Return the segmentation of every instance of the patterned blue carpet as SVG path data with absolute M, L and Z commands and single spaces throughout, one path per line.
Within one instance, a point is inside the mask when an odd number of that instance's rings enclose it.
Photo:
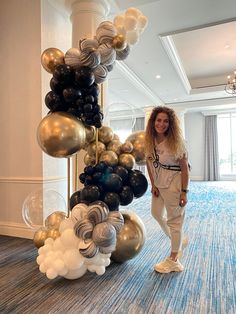
M 6 255 L 5 246 L 10 241 L 3 238 L 0 255 L 0 263 L 2 271 L 0 273 L 0 313 L 71 313 L 96 314 L 100 313 L 135 314 L 207 314 L 212 313 L 221 314 L 236 313 L 236 205 L 236 182 L 192 182 L 190 187 L 189 202 L 184 229 L 189 238 L 189 244 L 185 251 L 182 259 L 185 269 L 183 273 L 159 274 L 152 269 L 154 265 L 169 254 L 169 241 L 164 235 L 150 214 L 150 205 L 151 195 L 149 190 L 143 197 L 134 201 L 127 209 L 135 211 L 142 218 L 147 230 L 147 238 L 143 249 L 140 254 L 131 260 L 121 264 L 112 263 L 102 277 L 89 272 L 79 279 L 72 281 L 59 278 L 50 281 L 42 274 L 38 270 L 35 260 L 37 253 L 31 241 L 22 239 L 16 245 L 14 241 L 10 243 L 11 253 Z M 19 248 L 23 244 L 23 250 Z

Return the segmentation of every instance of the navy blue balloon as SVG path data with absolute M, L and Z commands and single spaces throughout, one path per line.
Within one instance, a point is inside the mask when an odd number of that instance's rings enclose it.
M 131 170 L 129 173 L 128 184 L 131 188 L 134 194 L 134 197 L 137 198 L 141 197 L 146 192 L 148 187 L 148 183 L 146 177 L 139 171 Z
M 84 187 L 81 192 L 81 199 L 86 201 L 90 203 L 96 201 L 100 199 L 100 192 L 98 187 L 94 185 L 88 185 Z
M 114 173 L 108 173 L 110 174 L 106 175 L 102 183 L 104 183 L 103 184 L 105 191 L 113 192 L 117 192 L 117 193 L 121 191 L 122 187 L 122 180 L 120 176 Z
M 103 200 L 107 205 L 110 211 L 114 211 L 119 209 L 120 199 L 118 194 L 113 192 L 109 192 L 105 193 Z
M 120 204 L 123 206 L 125 206 L 129 204 L 133 201 L 134 196 L 133 191 L 130 186 L 123 186 L 122 189 L 119 194 L 120 200 Z

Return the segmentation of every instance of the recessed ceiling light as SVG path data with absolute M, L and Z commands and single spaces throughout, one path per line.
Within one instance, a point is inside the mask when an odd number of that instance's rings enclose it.
M 156 75 L 156 79 L 160 79 L 161 77 L 161 75 Z

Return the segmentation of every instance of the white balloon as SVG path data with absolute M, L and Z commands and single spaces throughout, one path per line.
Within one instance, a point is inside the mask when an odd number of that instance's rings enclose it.
M 94 265 L 88 265 L 88 270 L 91 272 L 96 272 L 96 266 Z
M 46 268 L 46 269 L 50 268 L 53 263 L 53 258 L 50 256 L 46 256 L 43 263 Z
M 45 273 L 46 273 L 46 269 L 47 270 L 44 264 L 45 263 L 41 263 L 39 267 L 40 272 Z
M 62 252 L 66 249 L 65 248 L 62 242 L 61 241 L 61 237 L 57 238 L 54 242 L 53 249 L 54 251 L 58 251 Z
M 113 21 L 113 22 L 116 27 L 123 26 L 124 22 L 124 15 L 119 15 L 115 16 L 115 17 Z
M 103 275 L 105 272 L 105 266 L 98 266 L 97 265 L 96 270 L 97 275 Z
M 138 24 L 138 20 L 135 17 L 131 16 L 126 16 L 124 22 L 124 27 L 126 31 L 132 31 L 136 29 Z
M 68 272 L 68 269 L 65 267 L 59 271 L 58 274 L 59 275 L 64 277 Z
M 80 268 L 83 264 L 83 258 L 79 251 L 80 250 L 74 249 L 68 249 L 70 250 L 66 250 L 64 254 L 64 260 L 65 264 L 69 270 L 74 270 Z
M 139 36 L 137 31 L 131 31 L 127 32 L 126 36 L 126 40 L 128 44 L 133 45 L 137 43 L 139 39 Z
M 143 29 L 147 26 L 147 24 L 148 20 L 146 16 L 142 15 L 140 17 L 139 15 L 138 21 L 138 25 L 137 23 L 138 27 L 138 28 Z
M 62 259 L 57 258 L 53 263 L 53 267 L 58 273 L 65 269 L 65 264 Z
M 58 275 L 57 271 L 54 269 L 53 268 L 49 268 L 46 272 L 46 275 L 48 279 L 53 279 L 57 277 Z
M 59 230 L 60 234 L 65 230 L 68 229 L 73 229 L 74 225 L 74 224 L 71 218 L 67 218 L 63 220 L 60 224 Z
M 62 244 L 68 249 L 69 248 L 73 248 L 77 247 L 79 241 L 77 237 L 75 236 L 74 231 L 73 229 L 68 229 L 64 230 L 60 237 L 61 239 Z
M 125 13 L 126 16 L 135 16 L 133 17 L 138 18 L 140 14 L 141 16 L 142 12 L 136 8 L 132 7 L 131 7 L 127 9 Z
M 117 29 L 117 34 L 119 35 L 123 35 L 125 38 L 126 34 L 126 29 L 122 26 L 118 26 Z
M 44 245 L 48 245 L 52 247 L 53 246 L 54 240 L 51 238 L 47 238 L 44 243 Z
M 36 259 L 37 264 L 40 265 L 42 263 L 44 259 L 44 255 L 39 255 Z
M 111 262 L 110 258 L 106 258 L 105 260 L 104 258 L 104 265 L 105 267 L 109 266 Z
M 83 265 L 78 269 L 68 271 L 66 275 L 64 275 L 64 278 L 69 279 L 76 279 L 81 277 L 86 273 L 87 269 L 88 268 L 84 265 Z

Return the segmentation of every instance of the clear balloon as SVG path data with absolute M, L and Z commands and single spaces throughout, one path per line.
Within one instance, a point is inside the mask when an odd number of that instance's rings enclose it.
M 40 227 L 44 225 L 44 219 L 49 215 L 58 210 L 66 213 L 67 212 L 65 200 L 62 195 L 57 192 L 53 190 L 47 189 L 49 190 L 43 189 L 38 189 L 31 192 L 25 199 L 22 206 L 22 216 L 25 223 L 32 229 L 36 230 Z

